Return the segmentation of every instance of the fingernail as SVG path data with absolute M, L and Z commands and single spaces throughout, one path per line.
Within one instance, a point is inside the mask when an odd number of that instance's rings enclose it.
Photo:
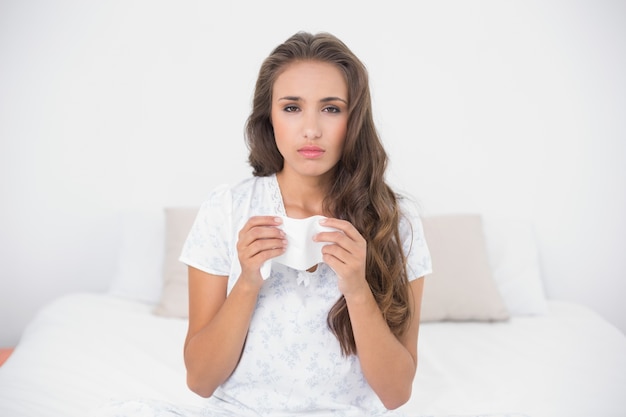
M 327 222 L 327 218 L 324 218 L 320 220 L 319 223 L 321 224 L 325 224 Z
M 276 223 L 282 223 L 282 218 L 279 217 L 275 217 L 274 220 Z

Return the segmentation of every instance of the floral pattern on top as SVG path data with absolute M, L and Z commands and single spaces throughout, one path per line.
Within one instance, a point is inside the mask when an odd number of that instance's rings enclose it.
M 341 295 L 337 285 L 337 276 L 328 265 L 321 262 L 315 272 L 298 271 L 278 263 L 273 263 L 270 275 L 261 289 L 240 361 L 232 375 L 207 401 L 207 415 L 267 416 L 327 415 L 352 417 L 398 415 L 387 411 L 364 377 L 357 356 L 343 356 L 338 341 L 327 326 L 327 313 Z M 241 272 L 236 250 L 238 232 L 250 217 L 258 215 L 286 215 L 276 176 L 266 177 L 252 177 L 232 186 L 220 186 L 213 190 L 201 207 L 183 248 L 180 260 L 184 263 L 214 275 L 228 276 L 228 293 L 232 289 Z M 401 199 L 401 212 L 400 233 L 410 279 L 416 279 L 431 272 L 431 261 L 417 210 L 405 199 Z M 304 281 L 309 282 L 307 286 L 297 284 Z

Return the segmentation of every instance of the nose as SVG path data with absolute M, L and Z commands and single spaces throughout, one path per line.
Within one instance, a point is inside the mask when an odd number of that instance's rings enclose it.
M 307 139 L 315 139 L 321 137 L 322 132 L 319 119 L 317 114 L 309 114 L 305 119 L 303 128 L 304 137 Z

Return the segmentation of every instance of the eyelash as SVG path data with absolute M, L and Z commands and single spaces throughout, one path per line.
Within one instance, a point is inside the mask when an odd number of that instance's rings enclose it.
M 341 109 L 335 106 L 329 106 L 323 109 L 326 111 L 329 111 L 331 113 L 340 113 L 341 111 Z

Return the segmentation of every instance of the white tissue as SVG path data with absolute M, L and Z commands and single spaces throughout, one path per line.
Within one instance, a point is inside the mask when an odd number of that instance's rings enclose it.
M 335 231 L 339 229 L 323 226 L 319 222 L 326 217 L 317 215 L 303 219 L 297 219 L 286 217 L 282 217 L 283 222 L 280 227 L 286 235 L 287 245 L 286 251 L 281 255 L 266 262 L 261 269 L 261 274 L 263 279 L 267 279 L 270 275 L 272 263 L 280 263 L 297 270 L 304 271 L 314 266 L 323 261 L 321 248 L 330 242 L 319 242 L 313 241 L 313 236 L 320 232 Z

